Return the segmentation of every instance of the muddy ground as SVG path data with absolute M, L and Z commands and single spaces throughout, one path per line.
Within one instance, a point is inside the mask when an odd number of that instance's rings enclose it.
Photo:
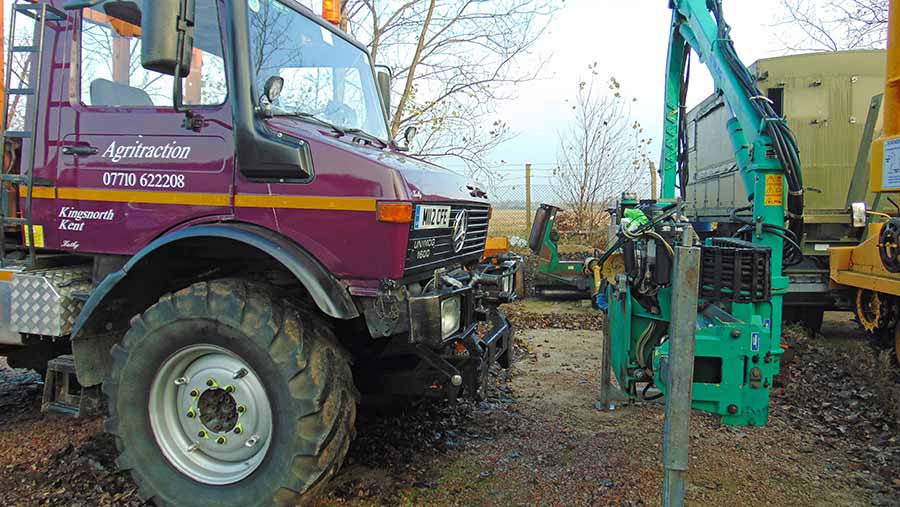
M 625 405 L 610 413 L 594 410 L 599 354 L 599 322 L 581 305 L 525 303 L 512 310 L 519 329 L 519 362 L 508 372 L 498 372 L 490 399 L 481 403 L 423 403 L 390 413 L 364 408 L 347 463 L 317 506 L 631 506 L 658 505 L 661 480 L 660 451 L 663 405 L 651 402 Z M 845 314 L 829 315 L 822 336 L 811 338 L 801 332 L 788 332 L 789 356 L 786 386 L 775 390 L 770 424 L 764 428 L 728 428 L 699 413 L 692 422 L 692 458 L 687 495 L 689 505 L 730 506 L 900 505 L 900 445 L 896 436 L 897 422 L 893 373 L 881 374 L 877 354 Z M 76 420 L 39 413 L 40 388 L 35 375 L 0 369 L 0 505 L 141 505 L 130 479 L 115 469 L 113 448 L 98 419 Z

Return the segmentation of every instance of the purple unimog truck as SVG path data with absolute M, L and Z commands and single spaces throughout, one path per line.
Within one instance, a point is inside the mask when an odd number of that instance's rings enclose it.
M 4 119 L 0 306 L 0 351 L 12 365 L 45 370 L 49 358 L 68 353 L 84 392 L 101 385 L 109 407 L 108 430 L 116 436 L 120 467 L 131 471 L 144 497 L 162 505 L 303 505 L 339 469 L 354 433 L 356 407 L 361 395 L 481 396 L 491 363 L 509 364 L 511 329 L 496 305 L 514 297 L 514 258 L 481 263 L 491 210 L 483 192 L 458 175 L 407 155 L 392 141 L 387 124 L 390 75 L 374 68 L 365 48 L 294 0 L 20 0 L 13 6 Z M 30 37 L 21 36 L 26 22 L 33 24 Z

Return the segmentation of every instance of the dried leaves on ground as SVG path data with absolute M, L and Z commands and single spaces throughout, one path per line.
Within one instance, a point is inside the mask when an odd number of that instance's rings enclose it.
M 315 506 L 380 506 L 657 505 L 659 499 L 662 405 L 655 404 L 626 405 L 613 412 L 598 413 L 592 406 L 596 393 L 600 315 L 575 303 L 522 303 L 507 309 L 517 326 L 517 364 L 512 371 L 494 371 L 489 398 L 482 402 L 423 401 L 383 407 L 362 407 L 355 440 L 345 466 Z M 771 425 L 766 428 L 724 428 L 712 417 L 695 415 L 687 500 L 693 505 L 900 505 L 900 446 L 897 439 L 897 368 L 866 341 L 854 325 L 833 334 L 826 322 L 826 336 L 812 337 L 793 329 L 785 335 L 789 347 L 781 385 L 773 394 Z M 132 480 L 115 467 L 113 438 L 101 432 L 101 419 L 76 420 L 39 413 L 40 385 L 36 375 L 0 368 L 0 505 L 31 506 L 140 506 Z

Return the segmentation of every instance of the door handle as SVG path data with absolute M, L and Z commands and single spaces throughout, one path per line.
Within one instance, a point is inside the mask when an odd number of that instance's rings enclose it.
M 95 155 L 99 153 L 99 149 L 91 146 L 67 146 L 63 148 L 62 152 L 64 155 L 81 156 L 88 156 Z

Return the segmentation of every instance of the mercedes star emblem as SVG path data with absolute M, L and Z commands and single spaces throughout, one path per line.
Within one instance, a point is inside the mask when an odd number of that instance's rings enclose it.
M 456 216 L 454 220 L 453 227 L 452 241 L 454 250 L 454 253 L 459 253 L 464 248 L 465 244 L 468 226 L 468 214 L 467 210 L 461 210 Z

